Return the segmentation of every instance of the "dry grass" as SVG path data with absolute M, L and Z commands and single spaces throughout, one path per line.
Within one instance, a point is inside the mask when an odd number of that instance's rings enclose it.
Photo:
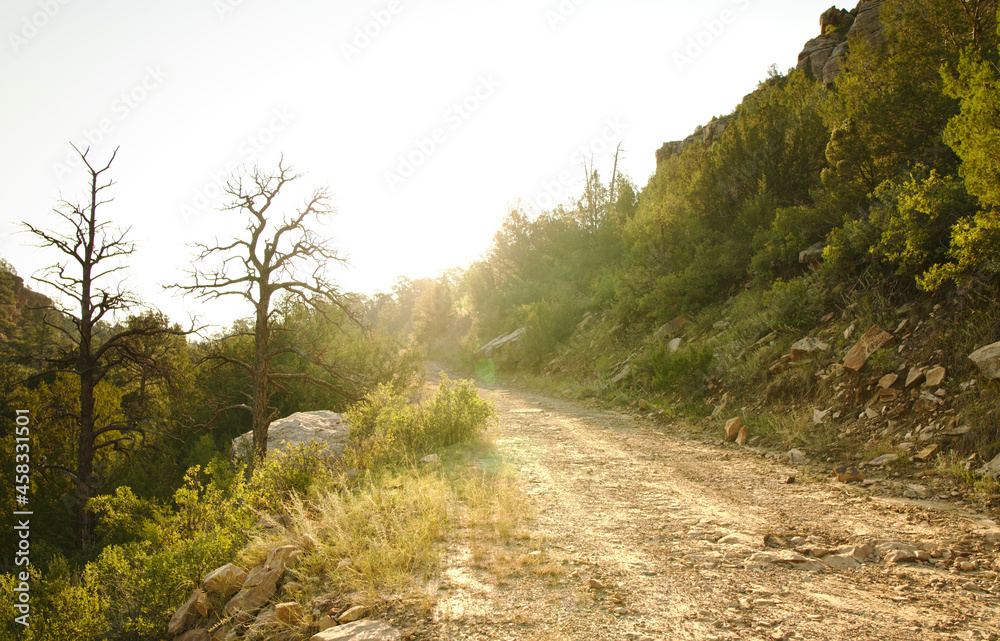
M 261 530 L 243 551 L 241 560 L 247 568 L 263 561 L 270 547 L 292 543 L 305 549 L 297 566 L 287 576 L 279 600 L 295 601 L 306 607 L 311 600 L 341 598 L 379 610 L 404 602 L 427 612 L 433 605 L 433 597 L 424 588 L 441 567 L 446 536 L 458 527 L 472 530 L 479 562 L 502 575 L 519 565 L 517 558 L 503 558 L 504 543 L 528 537 L 523 527 L 529 516 L 526 502 L 515 483 L 513 470 L 500 459 L 487 441 L 455 446 L 441 453 L 441 465 L 405 466 L 366 474 L 350 481 L 342 476 L 320 484 L 306 497 L 295 496 L 284 503 L 284 511 L 293 521 L 290 529 Z M 553 572 L 552 568 L 538 566 L 538 572 Z

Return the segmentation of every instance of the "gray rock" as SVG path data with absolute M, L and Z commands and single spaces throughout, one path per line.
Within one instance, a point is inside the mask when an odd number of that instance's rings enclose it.
M 1000 478 L 1000 453 L 994 459 L 978 470 L 978 474 L 987 475 Z
M 325 411 L 299 412 L 284 418 L 273 421 L 268 427 L 268 455 L 276 451 L 285 451 L 293 446 L 305 446 L 314 443 L 320 446 L 323 453 L 330 456 L 336 456 L 342 453 L 347 443 L 349 427 L 340 413 Z M 245 460 L 250 454 L 253 443 L 253 432 L 247 432 L 234 439 L 230 454 L 234 460 Z
M 1000 379 L 1000 341 L 981 348 L 975 351 L 967 357 L 977 366 L 984 376 L 993 380 Z
M 799 252 L 799 263 L 804 264 L 820 262 L 822 258 L 823 251 L 825 247 L 825 242 L 820 241 Z M 823 58 L 823 65 L 827 59 Z M 822 66 L 820 69 L 820 75 L 822 72 Z M 800 66 L 802 63 L 800 60 Z

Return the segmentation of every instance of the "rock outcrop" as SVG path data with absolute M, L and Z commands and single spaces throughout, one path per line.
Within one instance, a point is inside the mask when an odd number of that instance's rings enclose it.
M 697 127 L 693 133 L 683 140 L 664 143 L 656 152 L 656 160 L 657 164 L 672 157 L 679 155 L 688 147 L 695 143 L 699 143 L 709 146 L 719 141 L 735 116 L 726 116 L 713 118 L 710 122 L 705 125 Z
M 349 425 L 340 413 L 325 411 L 299 412 L 284 418 L 273 421 L 268 427 L 268 452 L 285 451 L 292 446 L 304 446 L 313 443 L 320 445 L 323 453 L 330 456 L 336 456 L 342 453 L 347 443 Z M 232 458 L 242 460 L 249 455 L 253 442 L 253 432 L 247 432 L 234 439 L 230 453 Z
M 844 63 L 848 52 L 850 39 L 863 38 L 875 46 L 883 40 L 882 25 L 879 16 L 882 0 L 862 0 L 855 8 L 849 11 L 832 7 L 822 14 L 820 20 L 821 32 L 819 36 L 807 42 L 798 57 L 797 68 L 806 70 L 829 87 L 833 85 L 837 77 L 845 71 Z

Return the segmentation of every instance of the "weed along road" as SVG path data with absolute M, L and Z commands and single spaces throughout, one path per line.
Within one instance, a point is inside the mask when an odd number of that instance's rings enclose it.
M 512 535 L 488 540 L 471 530 L 458 532 L 451 538 L 432 616 L 413 637 L 433 639 L 634 639 L 800 639 L 861 640 L 996 639 L 1000 626 L 1000 531 L 995 516 L 945 504 L 878 497 L 874 485 L 842 484 L 813 471 L 790 467 L 752 450 L 678 435 L 664 426 L 567 401 L 493 388 L 482 393 L 496 403 L 500 421 L 491 436 L 523 496 L 524 517 Z

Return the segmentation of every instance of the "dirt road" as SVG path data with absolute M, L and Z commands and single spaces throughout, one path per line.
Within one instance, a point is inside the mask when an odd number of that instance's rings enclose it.
M 456 535 L 437 594 L 433 618 L 412 636 L 430 639 L 585 639 L 590 640 L 757 639 L 862 640 L 996 639 L 1000 626 L 1000 585 L 994 563 L 1000 559 L 1000 526 L 986 515 L 949 504 L 879 498 L 877 487 L 841 484 L 768 459 L 743 447 L 709 443 L 669 432 L 669 428 L 566 401 L 498 389 L 483 392 L 496 403 L 501 420 L 494 436 L 499 450 L 517 472 L 518 483 L 529 498 L 533 515 L 525 534 L 500 550 L 484 551 L 471 532 Z

